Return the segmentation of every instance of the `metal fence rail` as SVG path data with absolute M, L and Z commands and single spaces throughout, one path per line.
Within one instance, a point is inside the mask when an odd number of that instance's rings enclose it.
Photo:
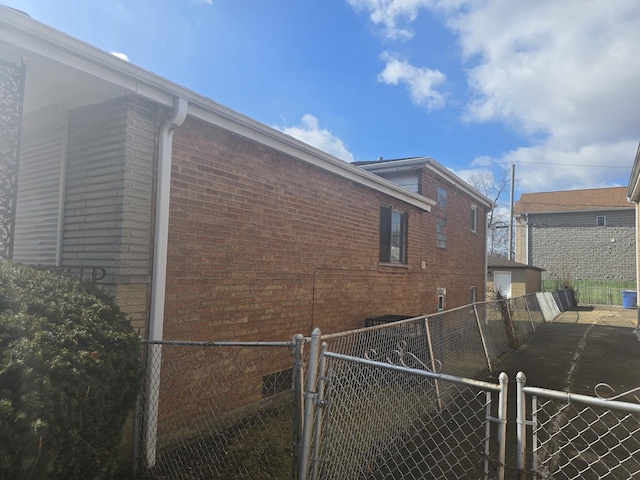
M 290 342 L 152 342 L 144 343 L 145 387 L 136 411 L 136 462 L 138 473 L 147 478 L 169 479 L 196 478 L 241 479 L 330 478 L 335 480 L 357 478 L 420 478 L 417 473 L 442 478 L 485 478 L 499 476 L 504 463 L 499 454 L 503 439 L 504 416 L 499 416 L 496 385 L 468 380 L 492 371 L 499 360 L 560 313 L 561 300 L 557 294 L 547 293 L 496 302 L 479 303 L 443 312 L 322 337 L 318 330 L 309 340 L 298 335 Z M 327 345 L 325 355 L 319 351 L 322 342 Z
M 399 365 L 375 361 L 324 351 L 321 362 L 319 397 L 317 403 L 324 411 L 324 423 L 316 428 L 313 455 L 301 477 L 314 479 L 391 478 L 413 479 L 426 478 L 503 478 L 506 419 L 506 375 L 501 375 L 500 385 L 404 367 L 400 358 Z
M 147 478 L 177 479 L 182 478 L 255 479 L 274 479 L 291 478 L 295 470 L 300 422 L 300 402 L 296 395 L 301 396 L 299 361 L 302 342 L 301 335 L 296 345 L 292 342 L 273 343 L 157 342 L 147 343 L 147 364 L 144 393 L 139 403 L 138 461 L 140 473 Z
M 632 479 L 640 477 L 640 404 L 631 403 L 526 386 L 524 374 L 520 373 L 518 377 L 518 458 L 518 467 L 522 473 L 530 469 L 532 479 Z M 530 420 L 524 413 L 530 404 Z M 527 426 L 533 427 L 529 436 L 526 430 Z M 531 455 L 531 462 L 527 465 L 527 454 Z

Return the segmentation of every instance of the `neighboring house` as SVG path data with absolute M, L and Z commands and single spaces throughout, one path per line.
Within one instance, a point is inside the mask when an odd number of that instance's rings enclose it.
M 635 220 L 635 236 L 634 240 L 635 268 L 635 274 L 637 294 L 636 299 L 640 298 L 640 244 L 638 241 L 640 238 L 640 144 L 639 144 L 626 192 L 626 199 L 633 204 L 635 210 L 634 214 Z M 640 327 L 640 307 L 638 310 L 638 317 L 636 333 Z
M 513 261 L 503 257 L 489 256 L 487 273 L 488 279 L 488 297 L 490 298 L 493 292 L 500 290 L 505 297 L 512 298 L 523 296 L 528 294 L 542 291 L 542 275 L 543 269 Z
M 516 261 L 545 269 L 542 279 L 604 281 L 633 281 L 635 277 L 634 267 L 635 217 L 633 207 L 625 198 L 626 187 L 605 188 L 523 194 L 514 207 L 516 232 Z
M 359 166 L 351 165 L 118 58 L 68 36 L 11 9 L 0 6 L 0 80 L 4 92 L 14 92 L 5 99 L 2 120 L 13 135 L 2 147 L 13 153 L 3 156 L 2 181 L 9 186 L 4 197 L 0 233 L 4 257 L 23 262 L 58 265 L 87 273 L 94 271 L 144 336 L 154 340 L 286 340 L 296 333 L 308 334 L 318 325 L 325 333 L 363 327 L 365 318 L 388 314 L 417 315 L 485 299 L 485 218 L 491 202 L 430 158 Z M 409 166 L 417 172 L 417 188 L 398 185 L 390 170 Z M 23 99 L 23 122 L 18 120 Z

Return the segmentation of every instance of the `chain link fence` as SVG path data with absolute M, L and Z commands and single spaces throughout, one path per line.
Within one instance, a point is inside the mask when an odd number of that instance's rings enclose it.
M 404 367 L 402 356 L 411 355 L 406 351 L 401 355 L 393 353 L 398 364 L 378 362 L 324 351 L 321 361 L 318 405 L 325 419 L 315 432 L 314 447 L 301 478 L 322 479 L 389 479 L 456 478 L 460 479 L 503 478 L 505 426 L 506 418 L 506 374 L 501 377 L 500 385 Z
M 541 479 L 575 480 L 580 479 L 613 479 L 618 480 L 640 478 L 640 404 L 625 402 L 524 386 L 524 375 L 518 374 L 523 386 L 519 385 L 517 422 L 521 430 L 518 434 L 519 448 L 518 469 L 530 477 Z M 525 414 L 529 404 L 531 416 L 528 420 Z M 529 463 L 526 454 L 532 455 Z M 532 427 L 528 435 L 527 426 Z
M 419 472 L 427 472 L 441 478 L 456 476 L 467 470 L 493 477 L 502 464 L 495 451 L 498 440 L 494 431 L 504 424 L 492 422 L 498 415 L 495 386 L 467 383 L 493 369 L 497 362 L 559 313 L 557 299 L 548 293 L 497 302 L 479 303 L 430 315 L 324 336 L 318 332 L 315 347 L 300 335 L 290 342 L 145 342 L 145 387 L 136 411 L 137 473 L 144 478 L 171 479 L 194 478 L 250 479 L 320 478 L 411 478 Z M 324 341 L 328 354 L 320 355 L 320 345 Z M 322 408 L 325 392 L 329 408 Z M 339 354 L 356 360 L 337 359 Z
M 146 364 L 145 389 L 138 408 L 138 471 L 143 478 L 171 479 L 196 478 L 237 479 L 273 479 L 294 478 L 301 418 L 300 401 L 295 395 L 301 396 L 300 367 L 302 337 L 296 346 L 295 342 L 270 343 L 146 342 Z

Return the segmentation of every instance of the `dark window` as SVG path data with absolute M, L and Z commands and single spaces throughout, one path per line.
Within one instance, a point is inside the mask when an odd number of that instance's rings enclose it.
M 606 216 L 596 216 L 596 226 L 599 227 L 605 227 L 606 225 Z
M 436 226 L 436 232 L 437 248 L 447 249 L 447 239 L 446 230 L 447 218 L 446 214 L 447 196 L 447 191 L 439 186 L 437 192 L 437 197 Z
M 383 263 L 398 263 L 407 264 L 406 247 L 407 215 L 406 213 L 387 206 L 381 206 L 380 211 L 380 244 L 379 261 Z
M 471 287 L 470 292 L 470 303 L 472 304 L 477 302 L 477 287 Z

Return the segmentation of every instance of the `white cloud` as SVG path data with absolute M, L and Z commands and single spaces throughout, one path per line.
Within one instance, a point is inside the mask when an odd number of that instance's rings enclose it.
M 425 106 L 429 110 L 440 108 L 444 106 L 445 102 L 444 96 L 436 90 L 437 86 L 445 82 L 446 78 L 442 72 L 424 67 L 417 67 L 412 65 L 405 61 L 401 61 L 388 53 L 384 53 L 381 58 L 387 62 L 385 68 L 378 76 L 378 81 L 386 84 L 395 85 L 402 83 L 406 85 L 410 93 L 411 98 L 414 103 L 418 105 Z
M 370 20 L 375 24 L 383 27 L 383 33 L 388 39 L 397 40 L 407 40 L 413 37 L 414 31 L 407 26 L 416 19 L 420 9 L 425 7 L 433 3 L 433 1 L 427 0 L 347 0 L 350 5 L 357 11 L 365 10 L 369 12 Z
M 129 59 L 127 55 L 123 53 L 114 51 L 110 53 L 111 54 L 123 60 L 128 61 L 129 61 Z
M 389 38 L 401 38 L 423 9 L 428 9 L 442 19 L 457 37 L 467 71 L 468 86 L 473 97 L 464 110 L 463 118 L 470 122 L 501 122 L 528 138 L 527 144 L 504 153 L 497 161 L 519 163 L 519 185 L 525 191 L 612 185 L 627 173 L 623 170 L 594 168 L 595 165 L 631 165 L 636 151 L 640 128 L 640 57 L 634 49 L 640 42 L 640 3 L 636 0 L 565 0 L 561 1 L 511 0 L 347 0 L 354 8 L 369 11 L 372 22 L 383 27 Z M 554 163 L 555 166 L 522 162 Z
M 275 127 L 283 132 L 296 138 L 301 141 L 343 160 L 350 162 L 355 160 L 354 155 L 347 149 L 342 140 L 337 137 L 329 130 L 320 127 L 318 119 L 314 116 L 310 114 L 305 114 L 301 120 L 301 124 L 297 126 L 287 127 L 281 128 Z

